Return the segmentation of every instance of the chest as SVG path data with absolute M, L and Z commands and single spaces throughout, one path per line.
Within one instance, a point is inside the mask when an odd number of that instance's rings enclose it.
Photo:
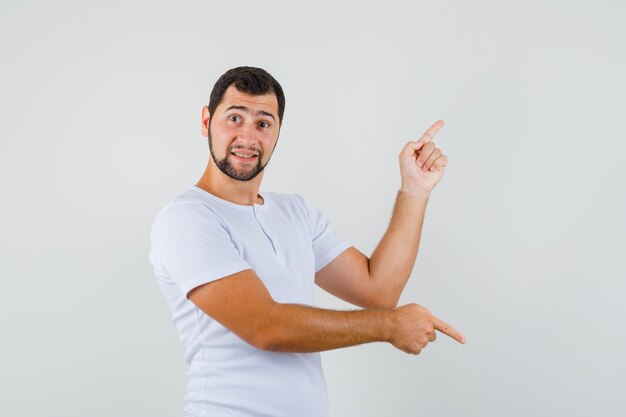
M 254 210 L 242 214 L 235 225 L 231 220 L 229 227 L 233 242 L 240 254 L 252 268 L 265 284 L 275 301 L 282 302 L 294 302 L 312 304 L 315 265 L 308 221 L 293 213 L 277 210 L 268 211 L 260 210 Z

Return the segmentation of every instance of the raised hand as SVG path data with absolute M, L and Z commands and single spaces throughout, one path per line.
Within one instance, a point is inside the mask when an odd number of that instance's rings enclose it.
M 409 141 L 402 150 L 399 157 L 400 169 L 402 185 L 402 190 L 423 197 L 428 197 L 431 191 L 444 175 L 445 169 L 448 162 L 447 157 L 442 152 L 432 141 L 435 136 L 444 125 L 444 121 L 440 120 L 432 125 L 422 136 L 418 141 Z

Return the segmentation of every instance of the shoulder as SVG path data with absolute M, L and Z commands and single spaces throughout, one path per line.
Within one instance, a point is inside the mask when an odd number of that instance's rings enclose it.
M 205 200 L 191 190 L 188 190 L 171 199 L 157 214 L 153 223 L 152 228 L 153 232 L 158 229 L 182 228 L 187 227 L 187 228 L 196 226 L 200 224 L 213 223 L 217 225 L 221 224 L 222 220 L 211 205 L 209 201 Z

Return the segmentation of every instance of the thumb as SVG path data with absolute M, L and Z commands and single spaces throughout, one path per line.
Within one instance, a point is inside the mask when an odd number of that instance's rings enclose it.
M 419 141 L 409 141 L 402 150 L 400 156 L 403 157 L 410 157 L 414 156 L 416 152 L 420 150 L 424 145 L 426 143 Z

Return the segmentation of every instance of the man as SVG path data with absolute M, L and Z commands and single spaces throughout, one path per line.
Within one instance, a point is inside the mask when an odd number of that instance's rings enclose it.
M 169 202 L 159 213 L 152 227 L 150 259 L 186 351 L 189 380 L 185 411 L 189 416 L 319 417 L 328 416 L 327 394 L 319 352 L 382 340 L 409 354 L 419 354 L 426 344 L 435 340 L 435 329 L 465 344 L 465 338 L 456 330 L 432 315 L 427 309 L 414 303 L 396 307 L 416 259 L 424 215 L 430 192 L 443 176 L 448 159 L 431 141 L 444 122 L 436 122 L 419 140 L 407 143 L 400 155 L 401 185 L 390 226 L 370 258 L 340 239 L 322 214 L 299 195 L 259 192 L 264 171 L 277 143 L 286 103 L 281 85 L 261 68 L 237 67 L 220 76 L 212 91 L 209 104 L 202 109 L 202 132 L 209 140 L 210 157 L 205 171 L 199 182 Z M 338 311 L 313 308 L 314 284 L 363 310 Z

